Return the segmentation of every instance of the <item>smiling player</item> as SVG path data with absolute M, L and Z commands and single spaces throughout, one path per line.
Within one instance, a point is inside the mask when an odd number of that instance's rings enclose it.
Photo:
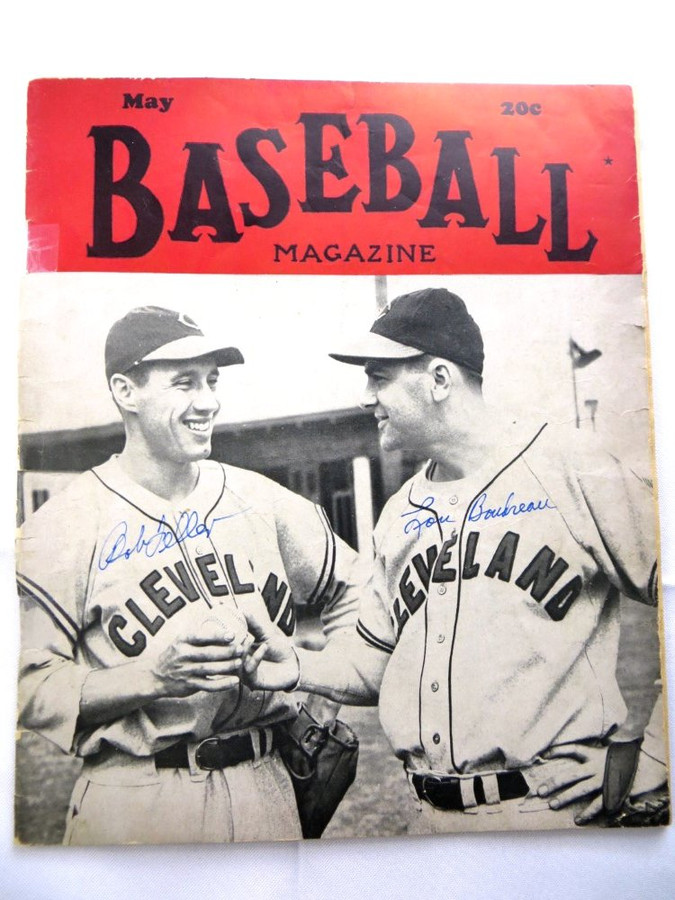
M 374 591 L 360 606 L 357 641 L 333 651 L 288 653 L 282 636 L 251 618 L 251 628 L 275 653 L 267 659 L 264 642 L 245 663 L 255 683 L 314 690 L 347 704 L 379 702 L 380 719 L 397 757 L 403 760 L 418 814 L 413 828 L 425 832 L 517 828 L 553 828 L 586 822 L 602 810 L 617 812 L 631 791 L 641 792 L 665 782 L 666 773 L 658 707 L 641 754 L 639 737 L 621 731 L 627 711 L 616 680 L 620 593 L 651 606 L 656 604 L 655 517 L 651 494 L 643 481 L 597 447 L 587 452 L 578 431 L 565 438 L 555 426 L 522 427 L 505 412 L 490 410 L 481 393 L 484 355 L 481 332 L 460 298 L 444 289 L 425 289 L 396 298 L 357 345 L 331 356 L 341 362 L 365 366 L 367 385 L 363 405 L 374 412 L 383 449 L 404 449 L 430 461 L 387 502 L 376 529 Z
M 80 844 L 271 840 L 302 837 L 292 785 L 276 748 L 275 725 L 297 715 L 289 695 L 246 688 L 238 677 L 247 610 L 276 623 L 287 636 L 294 632 L 296 600 L 319 605 L 328 641 L 355 620 L 357 556 L 334 536 L 321 509 L 260 475 L 208 460 L 218 402 L 215 392 L 220 368 L 244 362 L 240 350 L 208 341 L 194 321 L 169 309 L 145 307 L 134 309 L 111 327 L 105 349 L 106 380 L 124 423 L 126 442 L 121 454 L 83 474 L 26 521 L 17 544 L 17 566 L 22 605 L 22 649 L 20 669 L 20 723 L 83 759 L 82 773 L 74 788 L 64 842 Z

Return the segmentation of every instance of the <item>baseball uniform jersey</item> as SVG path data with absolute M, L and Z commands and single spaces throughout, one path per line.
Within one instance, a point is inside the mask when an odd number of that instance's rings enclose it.
M 550 746 L 607 737 L 624 721 L 626 709 L 616 681 L 620 593 L 650 604 L 656 603 L 655 514 L 649 486 L 608 453 L 578 451 L 582 439 L 577 431 L 573 443 L 563 441 L 557 427 L 545 426 L 520 442 L 505 444 L 500 456 L 459 481 L 434 481 L 434 464 L 427 465 L 388 501 L 376 528 L 374 590 L 362 603 L 357 630 L 373 653 L 350 653 L 354 672 L 342 678 L 346 703 L 371 695 L 380 679 L 380 719 L 396 754 L 415 771 L 460 774 L 526 767 Z
M 163 697 L 114 720 L 87 726 L 78 720 L 81 686 L 92 668 L 108 668 L 158 654 L 180 635 L 196 629 L 207 619 L 250 604 L 267 613 L 288 635 L 294 634 L 296 601 L 319 606 L 327 640 L 355 623 L 360 578 L 358 556 L 332 533 L 322 509 L 262 476 L 213 461 L 201 461 L 196 489 L 176 507 L 131 481 L 114 458 L 82 475 L 25 521 L 17 545 L 17 566 L 22 605 L 22 645 L 19 694 L 21 725 L 45 736 L 64 750 L 85 758 L 87 779 L 102 786 L 155 784 L 159 779 L 151 755 L 183 739 L 196 742 L 208 736 L 242 731 L 254 725 L 264 728 L 296 714 L 291 695 L 239 687 L 215 693 L 199 692 L 185 698 Z M 243 777 L 228 773 L 229 780 Z

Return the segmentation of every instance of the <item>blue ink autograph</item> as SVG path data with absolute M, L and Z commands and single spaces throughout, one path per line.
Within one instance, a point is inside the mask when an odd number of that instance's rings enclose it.
M 420 505 L 401 514 L 401 518 L 408 518 L 403 528 L 404 534 L 415 532 L 418 539 L 423 530 L 435 526 L 441 526 L 446 523 L 453 523 L 455 520 L 449 515 L 439 515 L 434 508 L 435 497 L 429 496 L 424 499 Z M 433 514 L 425 518 L 419 514 L 429 512 Z
M 487 493 L 483 492 L 472 504 L 467 517 L 469 522 L 485 521 L 536 512 L 546 509 L 556 509 L 555 505 L 551 504 L 547 498 L 543 500 L 531 500 L 524 502 L 513 502 L 514 492 L 510 492 L 503 506 L 487 506 Z
M 176 526 L 172 528 L 164 516 L 158 522 L 156 530 L 147 529 L 143 523 L 136 537 L 129 536 L 128 522 L 122 520 L 112 529 L 104 541 L 98 558 L 98 568 L 102 571 L 121 559 L 129 559 L 136 554 L 151 558 L 188 540 L 203 536 L 209 537 L 217 523 L 248 511 L 242 510 L 232 514 L 213 518 L 209 524 L 201 521 L 196 511 L 183 512 L 179 517 Z

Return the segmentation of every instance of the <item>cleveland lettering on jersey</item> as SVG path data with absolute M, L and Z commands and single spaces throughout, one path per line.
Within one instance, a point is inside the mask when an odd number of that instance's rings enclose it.
M 147 648 L 149 639 L 159 632 L 165 622 L 186 607 L 188 603 L 203 601 L 210 607 L 209 597 L 240 596 L 256 592 L 256 585 L 239 577 L 245 566 L 238 566 L 232 554 L 224 554 L 220 564 L 215 552 L 195 557 L 194 566 L 186 560 L 150 572 L 138 583 L 142 596 L 127 599 L 124 605 L 129 614 L 128 618 L 118 612 L 112 615 L 106 628 L 115 647 L 128 657 L 138 656 Z M 271 571 L 267 576 L 261 593 L 272 620 L 289 636 L 293 633 L 295 625 L 295 613 L 292 596 L 288 584 Z M 170 582 L 179 591 L 172 597 L 166 582 Z M 142 630 L 136 628 L 140 623 Z
M 520 534 L 508 530 L 502 537 L 482 571 L 485 577 L 513 584 L 541 604 L 551 620 L 558 621 L 564 618 L 582 589 L 582 579 L 577 573 L 550 597 L 550 593 L 570 567 L 565 558 L 559 557 L 545 544 L 533 557 L 524 560 L 524 568 L 516 567 Z M 456 531 L 442 545 L 432 544 L 423 552 L 414 554 L 399 579 L 399 596 L 394 599 L 392 609 L 398 637 L 408 619 L 421 608 L 427 599 L 429 584 L 458 581 L 463 582 L 477 577 L 482 570 L 479 558 L 480 531 L 470 531 L 466 538 L 462 555 L 457 554 L 455 549 L 458 539 Z M 452 566 L 454 552 L 459 563 Z M 514 568 L 517 574 L 514 580 Z

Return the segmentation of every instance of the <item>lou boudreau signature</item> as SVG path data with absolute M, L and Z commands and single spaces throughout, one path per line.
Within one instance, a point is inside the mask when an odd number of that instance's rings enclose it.
M 486 491 L 472 501 L 466 517 L 468 522 L 487 521 L 491 519 L 501 519 L 539 512 L 544 510 L 557 508 L 546 498 L 520 501 L 515 498 L 515 492 L 510 492 L 506 500 L 495 506 L 490 505 Z M 446 523 L 452 523 L 456 521 L 451 515 L 440 515 L 434 507 L 436 500 L 433 496 L 428 496 L 421 503 L 401 514 L 401 518 L 406 519 L 403 530 L 406 535 L 413 532 L 418 539 L 424 530 L 434 526 L 441 526 Z M 431 513 L 426 517 L 424 513 Z
M 180 514 L 175 526 L 171 526 L 164 515 L 158 520 L 156 528 L 147 528 L 143 523 L 135 535 L 131 533 L 127 521 L 121 521 L 111 529 L 104 541 L 98 559 L 98 567 L 102 572 L 115 562 L 129 559 L 135 555 L 140 555 L 151 558 L 188 540 L 203 536 L 209 538 L 217 523 L 248 512 L 244 509 L 225 516 L 214 517 L 208 523 L 201 520 L 199 514 L 192 509 Z

